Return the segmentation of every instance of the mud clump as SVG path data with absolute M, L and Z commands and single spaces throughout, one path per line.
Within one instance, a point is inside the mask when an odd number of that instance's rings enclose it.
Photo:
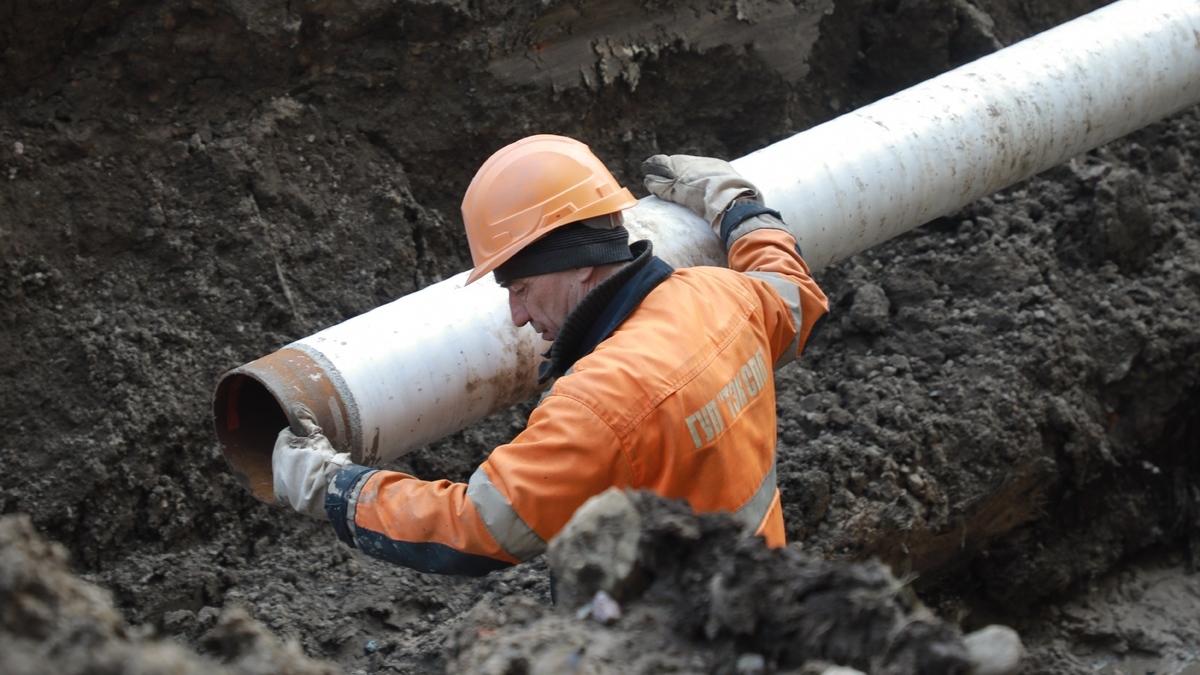
M 1015 672 L 1020 646 L 1013 633 L 1000 628 L 973 636 L 971 651 L 957 628 L 936 617 L 880 563 L 835 563 L 812 557 L 795 546 L 772 550 L 759 538 L 746 538 L 738 523 L 728 514 L 695 515 L 686 505 L 646 493 L 626 493 L 614 488 L 596 497 L 579 509 L 563 532 L 550 543 L 549 563 L 557 582 L 557 603 L 553 609 L 510 597 L 475 607 L 447 640 L 450 672 L 626 672 L 821 672 L 838 665 L 878 674 L 920 673 Z
M 236 608 L 206 617 L 213 626 L 199 641 L 212 657 L 200 656 L 173 642 L 153 639 L 126 625 L 113 605 L 109 593 L 76 577 L 70 570 L 66 549 L 39 536 L 25 516 L 0 517 L 0 671 L 12 675 L 95 673 L 127 674 L 154 673 L 241 675 L 293 674 L 298 675 L 329 675 L 339 671 L 333 666 L 308 659 L 294 642 L 282 643 L 243 610 Z

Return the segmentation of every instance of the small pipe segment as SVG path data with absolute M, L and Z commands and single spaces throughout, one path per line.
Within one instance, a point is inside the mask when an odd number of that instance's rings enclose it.
M 759 188 L 767 204 L 780 211 L 815 272 L 1076 156 L 1200 102 L 1200 3 L 1195 0 L 1123 0 L 732 162 L 735 168 Z M 216 432 L 224 454 L 239 481 L 259 500 L 274 502 L 270 459 L 275 437 L 284 426 L 298 427 L 290 408 L 300 402 L 312 409 L 332 444 L 361 464 L 378 466 L 538 393 L 536 367 L 547 346 L 533 331 L 512 326 L 505 292 L 488 277 L 465 287 L 465 272 L 308 337 L 224 374 L 217 383 L 213 406 Z M 625 212 L 632 239 L 652 238 L 657 254 L 676 267 L 725 264 L 723 249 L 707 225 L 688 210 L 649 196 Z

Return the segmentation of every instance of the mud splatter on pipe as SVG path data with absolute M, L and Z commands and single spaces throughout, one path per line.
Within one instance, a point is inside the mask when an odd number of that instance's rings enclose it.
M 842 260 L 1080 154 L 1200 102 L 1200 4 L 1194 0 L 1124 0 L 732 162 L 737 169 L 760 187 L 768 203 L 782 212 L 814 270 Z M 536 365 L 546 346 L 532 331 L 515 329 L 509 320 L 505 292 L 488 279 L 464 288 L 466 272 L 311 336 L 223 375 L 214 395 L 214 421 L 223 452 L 240 482 L 262 501 L 273 502 L 270 456 L 277 431 L 288 424 L 291 404 L 301 402 L 312 408 L 333 444 L 364 464 L 380 464 L 442 437 L 537 393 Z M 626 215 L 633 237 L 654 239 L 657 253 L 675 266 L 724 263 L 721 247 L 700 219 L 679 207 L 648 197 Z

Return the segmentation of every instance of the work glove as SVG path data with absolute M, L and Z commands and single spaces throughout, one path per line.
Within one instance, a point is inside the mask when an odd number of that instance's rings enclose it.
M 319 519 L 325 519 L 324 499 L 328 485 L 338 471 L 352 464 L 349 454 L 336 452 L 316 422 L 315 415 L 305 406 L 297 405 L 292 409 L 304 434 L 299 437 L 287 426 L 278 435 L 272 455 L 273 482 L 277 503 L 291 506 L 297 512 Z
M 722 217 L 734 201 L 740 198 L 762 203 L 756 187 L 744 178 L 726 161 L 713 158 L 679 155 L 668 156 L 659 154 L 651 157 L 643 162 L 644 184 L 649 191 L 659 198 L 685 206 L 703 218 L 710 224 L 718 235 Z

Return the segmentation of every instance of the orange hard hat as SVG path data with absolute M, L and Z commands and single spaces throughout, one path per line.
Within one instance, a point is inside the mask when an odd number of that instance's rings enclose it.
M 493 154 L 480 168 L 466 191 L 462 205 L 462 213 L 474 267 L 467 280 L 468 285 L 497 268 L 526 246 L 559 227 L 596 216 L 617 212 L 635 205 L 637 201 L 629 190 L 619 185 L 608 170 L 584 143 L 558 135 L 535 135 L 510 144 Z

